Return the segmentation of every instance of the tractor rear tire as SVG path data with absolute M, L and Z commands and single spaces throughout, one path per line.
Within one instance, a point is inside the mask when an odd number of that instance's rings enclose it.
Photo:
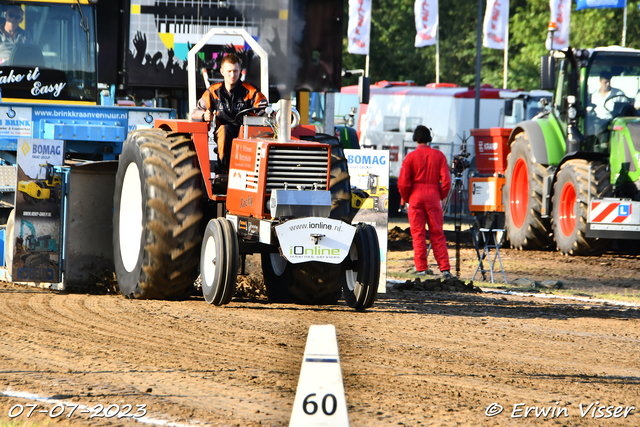
M 400 196 L 397 184 L 397 178 L 391 177 L 389 179 L 389 217 L 395 217 L 400 216 L 401 212 L 401 196 Z
M 315 261 L 296 264 L 291 265 L 292 282 L 288 285 L 288 290 L 292 297 L 294 303 L 309 305 L 333 305 L 337 303 L 341 295 L 345 280 L 344 267 L 340 264 L 331 264 Z
M 586 238 L 586 234 L 588 213 L 589 181 L 591 182 L 591 197 L 605 197 L 610 196 L 610 176 L 606 164 L 599 162 L 591 162 L 591 171 L 589 171 L 589 162 L 581 159 L 567 161 L 562 165 L 557 175 L 554 187 L 552 221 L 555 242 L 558 250 L 564 255 L 596 255 L 605 251 L 610 241 L 605 239 L 597 238 Z
M 505 209 L 505 225 L 511 246 L 517 249 L 543 249 L 551 244 L 551 232 L 550 220 L 541 217 L 543 179 L 547 174 L 546 169 L 542 164 L 533 163 L 530 143 L 525 133 L 521 133 L 516 136 L 508 158 L 508 165 L 506 173 L 506 180 L 503 193 L 503 202 Z
M 209 221 L 204 234 L 200 260 L 200 270 L 203 295 L 207 303 L 218 306 L 230 303 L 235 291 L 239 262 L 238 239 L 234 229 L 229 221 L 225 218 L 217 218 Z
M 375 228 L 367 224 L 358 224 L 349 255 L 351 261 L 354 265 L 355 269 L 345 271 L 345 282 L 343 290 L 344 297 L 347 305 L 358 310 L 363 310 L 371 307 L 376 299 L 380 275 L 380 251 L 379 244 Z
M 130 133 L 123 146 L 117 171 L 114 199 L 113 238 L 115 270 L 120 292 L 128 298 L 145 299 L 177 299 L 188 293 L 198 275 L 202 235 L 202 180 L 193 143 L 188 135 L 168 132 L 158 129 L 144 129 Z
M 292 283 L 292 264 L 278 253 L 261 253 L 261 262 L 264 282 L 268 299 L 270 302 L 281 303 L 288 303 L 293 301 L 292 297 L 288 289 L 288 284 Z
M 315 138 L 317 142 L 328 144 L 331 148 L 330 173 L 330 178 L 329 189 L 331 193 L 332 204 L 330 218 L 338 219 L 350 224 L 354 216 L 351 212 L 351 192 L 350 179 L 347 160 L 344 153 L 344 149 L 342 144 L 337 138 L 327 135 L 321 135 Z

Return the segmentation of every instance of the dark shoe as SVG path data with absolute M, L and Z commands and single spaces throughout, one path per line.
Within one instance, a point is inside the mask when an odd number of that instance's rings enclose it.
M 447 279 L 451 279 L 455 277 L 449 272 L 451 271 L 447 270 L 442 272 L 442 278 L 446 280 Z

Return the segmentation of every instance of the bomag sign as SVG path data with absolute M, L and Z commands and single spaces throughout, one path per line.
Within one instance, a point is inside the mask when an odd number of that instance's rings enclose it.
M 387 163 L 386 155 L 364 154 L 349 154 L 347 157 L 349 165 L 386 165 Z

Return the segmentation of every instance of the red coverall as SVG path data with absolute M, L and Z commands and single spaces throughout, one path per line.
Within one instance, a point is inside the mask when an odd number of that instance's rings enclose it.
M 449 256 L 443 230 L 443 214 L 441 200 L 446 198 L 451 186 L 451 178 L 447 162 L 443 153 L 424 144 L 418 144 L 417 149 L 407 155 L 403 162 L 398 183 L 399 192 L 403 199 L 409 203 L 408 213 L 411 233 L 413 238 L 414 260 L 416 271 L 424 271 L 428 269 L 426 247 L 425 219 L 428 225 L 430 240 L 435 257 L 441 272 L 450 270 Z

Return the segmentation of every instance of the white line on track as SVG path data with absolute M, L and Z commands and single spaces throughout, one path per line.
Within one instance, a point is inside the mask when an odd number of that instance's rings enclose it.
M 26 392 L 15 391 L 8 389 L 1 393 L 6 396 L 53 404 L 59 404 L 71 407 L 75 406 L 81 410 L 89 409 L 95 406 L 89 406 L 71 402 L 64 401 L 47 397 L 38 396 L 38 395 Z M 127 417 L 124 419 L 133 420 L 145 424 L 151 425 L 173 427 L 201 427 L 201 426 L 190 424 L 176 423 L 171 421 L 144 416 L 139 418 Z

